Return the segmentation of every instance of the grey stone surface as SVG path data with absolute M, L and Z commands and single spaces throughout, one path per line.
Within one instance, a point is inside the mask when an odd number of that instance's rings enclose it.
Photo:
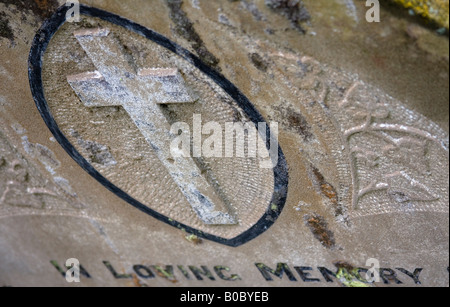
M 301 30 L 292 24 L 288 13 L 280 14 L 261 1 L 187 1 L 139 0 L 115 2 L 87 0 L 82 2 L 125 17 L 165 35 L 217 69 L 243 92 L 267 120 L 279 122 L 280 144 L 286 156 L 290 174 L 288 198 L 279 218 L 270 229 L 242 246 L 230 247 L 194 236 L 142 213 L 109 191 L 74 162 L 50 133 L 33 102 L 28 79 L 28 57 L 32 40 L 41 24 L 59 4 L 52 0 L 40 7 L 0 0 L 0 80 L 0 286 L 351 286 L 360 281 L 354 268 L 370 268 L 366 261 L 373 258 L 380 262 L 381 282 L 365 286 L 449 286 L 448 117 L 448 39 L 383 10 L 382 24 L 370 25 L 364 22 L 365 7 L 358 1 L 302 1 L 312 18 L 301 24 Z M 200 103 L 171 104 L 165 109 L 155 102 L 150 108 L 162 111 L 160 124 L 180 120 L 190 123 L 195 112 L 201 114 L 205 122 L 219 118 L 221 122 L 243 118 L 231 100 L 218 88 L 210 85 L 207 78 L 174 55 L 119 27 L 87 18 L 80 24 L 65 24 L 54 37 L 44 58 L 43 71 L 45 94 L 60 129 L 79 152 L 104 176 L 134 197 L 152 206 L 157 211 L 205 232 L 231 238 L 251 228 L 266 211 L 273 189 L 273 173 L 260 169 L 257 162 L 247 159 L 207 160 L 207 180 L 217 182 L 238 209 L 237 225 L 205 225 L 192 208 L 155 151 L 136 126 L 124 102 L 119 109 L 113 95 L 100 103 L 103 107 L 85 106 L 87 99 L 76 93 L 79 83 L 104 79 L 110 83 L 115 73 L 128 71 L 139 78 L 138 68 L 177 69 L 187 88 L 200 88 Z M 133 61 L 125 62 L 112 55 L 101 58 L 102 52 L 86 52 L 73 34 L 76 29 L 98 28 L 100 24 L 118 36 Z M 68 284 L 62 275 L 65 261 L 70 258 L 79 258 L 84 270 L 80 284 Z M 141 89 L 127 83 L 125 91 L 142 97 Z M 91 103 L 99 103 L 102 93 L 100 87 Z M 114 65 L 96 66 L 104 60 Z M 105 67 L 121 68 L 111 73 Z M 175 76 L 174 71 L 158 71 Z

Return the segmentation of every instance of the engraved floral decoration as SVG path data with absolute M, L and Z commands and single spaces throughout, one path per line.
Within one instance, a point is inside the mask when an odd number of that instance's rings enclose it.
M 304 112 L 314 135 L 320 136 L 311 141 L 301 140 L 301 152 L 311 164 L 322 171 L 328 180 L 336 175 L 340 183 L 335 183 L 339 211 L 336 211 L 337 220 L 346 221 L 350 217 L 357 217 L 387 213 L 404 212 L 448 212 L 449 181 L 448 176 L 449 148 L 448 134 L 437 125 L 423 116 L 405 107 L 397 100 L 377 89 L 363 82 L 359 76 L 346 73 L 324 65 L 309 57 L 287 52 L 277 52 L 275 48 L 269 56 L 281 70 L 274 72 L 276 79 L 280 80 L 299 98 L 291 100 L 292 109 Z
M 413 209 L 413 203 L 438 201 L 442 198 L 430 184 L 434 176 L 430 158 L 431 153 L 436 151 L 436 147 L 446 151 L 448 160 L 448 145 L 430 133 L 407 123 L 401 124 L 393 120 L 392 108 L 379 97 L 366 97 L 357 90 L 363 85 L 359 82 L 355 82 L 350 88 L 338 106 L 341 111 L 352 118 L 353 126 L 348 125 L 343 132 L 344 138 L 348 143 L 351 160 L 351 170 L 354 183 L 353 202 L 353 209 L 360 209 L 362 200 L 366 197 L 375 197 L 374 193 L 380 191 L 385 192 L 391 202 L 405 209 Z
M 76 195 L 70 194 L 65 186 L 65 182 L 63 178 L 57 177 L 53 178 L 54 183 L 49 182 L 42 178 L 38 171 L 33 167 L 29 163 L 23 156 L 17 153 L 8 143 L 0 132 L 0 209 L 6 210 L 6 214 L 14 208 L 19 209 L 35 209 L 39 210 L 46 209 L 65 209 L 67 203 L 70 208 L 79 209 L 85 207 L 79 201 Z
M 7 161 L 5 158 L 0 156 L 0 172 L 2 175 L 2 181 L 0 184 L 0 204 L 23 207 L 30 207 L 38 209 L 42 209 L 44 207 L 44 203 L 42 199 L 39 195 L 48 193 L 48 192 L 40 189 L 28 187 L 27 181 L 29 176 L 27 171 L 23 164 L 18 160 Z

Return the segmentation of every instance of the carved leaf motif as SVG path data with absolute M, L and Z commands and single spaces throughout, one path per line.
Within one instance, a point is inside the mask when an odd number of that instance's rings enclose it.
M 439 199 L 439 197 L 435 196 L 425 185 L 407 175 L 407 174 L 402 172 L 386 176 L 389 187 L 387 191 L 390 196 L 396 201 L 400 203 L 404 203 L 414 201 L 434 201 Z
M 24 157 L 17 153 L 9 144 L 0 132 L 0 207 L 30 208 L 37 209 L 47 209 L 49 204 L 68 204 L 73 208 L 80 209 L 85 207 L 80 203 L 75 193 L 70 194 L 64 186 L 63 178 L 54 178 L 55 184 L 46 182 Z
M 357 183 L 355 190 L 353 204 L 355 208 L 359 208 L 361 199 L 368 194 L 384 190 L 395 203 L 409 203 L 415 201 L 432 202 L 440 199 L 428 187 L 417 179 L 426 176 L 431 176 L 430 163 L 428 159 L 428 154 L 431 144 L 442 145 L 429 132 L 410 126 L 392 123 L 391 112 L 388 104 L 382 103 L 380 98 L 365 95 L 360 83 L 355 83 L 347 92 L 339 107 L 352 118 L 349 122 L 360 122 L 358 126 L 348 127 L 344 134 L 350 147 L 352 156 L 359 164 L 353 168 L 353 176 Z M 352 141 L 356 136 L 358 141 Z

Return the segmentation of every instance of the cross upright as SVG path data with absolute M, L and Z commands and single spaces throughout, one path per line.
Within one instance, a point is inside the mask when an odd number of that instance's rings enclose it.
M 236 219 L 230 213 L 230 206 L 220 197 L 218 192 L 208 182 L 193 159 L 182 157 L 173 157 L 170 153 L 170 145 L 175 136 L 170 131 L 170 124 L 160 109 L 160 104 L 181 103 L 192 103 L 196 101 L 189 92 L 182 77 L 177 68 L 136 68 L 126 57 L 122 46 L 111 33 L 109 29 L 104 28 L 81 29 L 73 34 L 95 66 L 97 70 L 68 76 L 67 80 L 75 92 L 86 107 L 96 107 L 119 106 L 124 108 L 168 172 L 202 222 L 209 225 L 232 225 L 237 223 Z

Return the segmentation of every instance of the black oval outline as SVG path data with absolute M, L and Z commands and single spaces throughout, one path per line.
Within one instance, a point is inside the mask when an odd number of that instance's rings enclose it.
M 29 57 L 29 78 L 32 95 L 40 114 L 55 138 L 71 157 L 88 173 L 109 190 L 128 203 L 145 213 L 167 224 L 202 238 L 233 247 L 237 247 L 250 241 L 263 233 L 273 225 L 281 213 L 286 203 L 288 187 L 288 169 L 286 159 L 279 145 L 279 163 L 274 169 L 275 184 L 272 200 L 266 213 L 253 227 L 233 239 L 226 239 L 205 233 L 173 220 L 153 210 L 136 200 L 113 184 L 99 173 L 74 147 L 62 133 L 52 115 L 45 98 L 42 77 L 42 64 L 43 56 L 53 36 L 66 21 L 66 13 L 70 7 L 62 6 L 47 20 L 43 24 L 37 33 L 33 41 Z M 262 116 L 243 93 L 232 83 L 221 74 L 205 64 L 195 55 L 160 34 L 122 17 L 106 11 L 80 4 L 80 14 L 101 19 L 125 28 L 142 36 L 162 46 L 180 56 L 203 72 L 227 92 L 244 111 L 254 123 L 266 122 Z M 267 132 L 267 148 L 270 149 L 270 128 Z

